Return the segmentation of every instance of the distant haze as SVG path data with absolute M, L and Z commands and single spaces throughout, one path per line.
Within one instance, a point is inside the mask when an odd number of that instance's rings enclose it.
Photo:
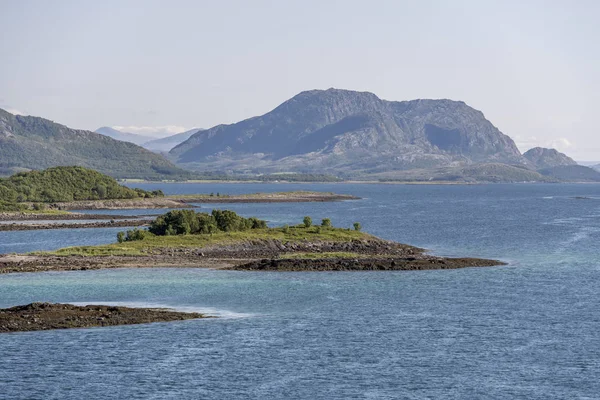
M 208 128 L 221 123 L 231 123 L 268 112 L 283 101 L 304 90 L 333 87 L 372 92 L 384 99 L 446 98 L 463 101 L 479 110 L 504 133 L 512 137 L 522 151 L 535 146 L 554 147 L 579 160 L 600 160 L 600 134 L 595 116 L 600 106 L 600 23 L 600 2 L 593 0 L 565 1 L 543 0 L 515 1 L 313 1 L 193 1 L 111 0 L 99 2 L 68 0 L 42 1 L 0 1 L 0 55 L 0 107 L 12 112 L 42 116 L 75 128 L 94 130 L 102 126 L 150 136 L 164 136 L 200 126 Z

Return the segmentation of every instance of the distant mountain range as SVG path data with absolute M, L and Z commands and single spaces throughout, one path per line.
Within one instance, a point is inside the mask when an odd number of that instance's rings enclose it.
M 142 143 L 143 147 L 156 152 L 169 152 L 173 148 L 181 143 L 185 141 L 194 134 L 202 130 L 198 128 L 194 128 L 194 129 L 183 132 L 169 136 L 164 138 L 156 139 Z
M 153 139 L 104 127 L 98 130 L 101 134 L 71 129 L 41 118 L 16 116 L 0 109 L 0 173 L 33 168 L 38 169 L 61 165 L 78 165 L 93 168 L 115 177 L 184 177 L 192 174 L 174 166 L 200 172 L 205 177 L 217 176 L 249 178 L 258 174 L 285 173 L 298 173 L 304 176 L 325 176 L 369 180 L 501 182 L 546 181 L 600 181 L 600 171 L 579 165 L 569 157 L 553 149 L 535 148 L 521 154 L 513 140 L 499 130 L 479 111 L 460 101 L 440 100 L 385 101 L 371 93 L 329 89 L 302 92 L 266 114 L 229 125 L 219 125 L 206 130 L 195 129 L 160 139 Z M 127 141 L 133 141 L 153 151 L 166 154 L 170 161 Z
M 188 139 L 192 135 L 202 129 L 197 128 L 162 138 L 157 139 L 150 136 L 146 136 L 127 132 L 123 132 L 110 127 L 100 127 L 95 132 L 112 138 L 118 140 L 133 143 L 155 152 L 169 152 L 172 148 Z
M 355 178 L 369 178 L 411 180 L 479 180 L 488 177 L 493 181 L 556 180 L 549 168 L 576 165 L 572 159 L 552 149 L 532 149 L 523 156 L 512 139 L 498 130 L 481 112 L 460 101 L 438 100 L 386 101 L 371 93 L 335 89 L 304 91 L 266 114 L 229 125 L 220 125 L 196 133 L 169 152 L 170 159 L 183 167 L 198 170 L 220 170 L 247 173 L 265 173 L 287 171 L 307 173 L 325 173 Z M 545 169 L 547 176 L 536 172 Z
M 183 179 L 190 176 L 190 173 L 177 167 L 161 156 L 134 144 L 115 140 L 109 137 L 94 132 L 72 129 L 43 118 L 28 116 L 17 116 L 0 109 L 0 172 L 5 175 L 17 171 L 31 169 L 43 169 L 55 166 L 84 166 L 118 178 L 177 179 Z
M 123 132 L 110 127 L 100 127 L 95 132 L 112 138 L 116 140 L 128 142 L 140 145 L 147 142 L 154 140 L 155 138 L 148 136 L 140 135 L 127 132 Z

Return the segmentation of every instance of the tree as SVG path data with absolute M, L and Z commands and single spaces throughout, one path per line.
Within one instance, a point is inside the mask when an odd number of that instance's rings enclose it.
M 199 229 L 197 233 L 204 234 L 210 234 L 218 232 L 218 227 L 215 219 L 213 216 L 206 213 L 199 213 L 197 216 L 198 221 Z
M 353 225 L 355 231 L 360 231 L 361 229 L 361 224 L 359 222 L 355 222 Z
M 303 220 L 304 227 L 307 228 L 311 227 L 312 225 L 312 220 L 310 216 L 305 216 Z
M 117 239 L 119 243 L 123 243 L 125 240 L 125 233 L 123 232 L 118 232 L 117 235 Z
M 149 230 L 152 233 L 160 236 L 170 234 L 184 234 L 197 233 L 199 230 L 199 222 L 196 213 L 192 210 L 172 210 L 165 214 L 156 218 L 150 225 Z
M 107 193 L 107 188 L 106 186 L 102 184 L 98 184 L 95 188 L 95 190 L 97 194 L 99 199 L 103 199 L 106 197 Z
M 331 220 L 328 218 L 323 218 L 322 221 L 321 226 L 327 228 L 331 227 Z
M 266 221 L 262 220 L 259 219 L 255 217 L 248 218 L 251 223 L 251 229 L 263 229 L 267 228 L 267 224 Z

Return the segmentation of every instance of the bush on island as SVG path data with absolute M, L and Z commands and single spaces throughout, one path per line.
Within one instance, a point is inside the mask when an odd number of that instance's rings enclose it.
M 312 226 L 312 220 L 310 216 L 305 216 L 303 220 L 304 227 L 308 228 Z
M 252 229 L 263 229 L 267 227 L 266 221 L 254 217 L 250 218 L 244 218 L 229 210 L 213 210 L 211 214 L 203 213 L 197 213 L 192 210 L 173 210 L 156 218 L 150 225 L 148 231 L 154 235 L 161 236 L 192 234 L 210 234 L 218 232 L 229 232 L 242 231 Z

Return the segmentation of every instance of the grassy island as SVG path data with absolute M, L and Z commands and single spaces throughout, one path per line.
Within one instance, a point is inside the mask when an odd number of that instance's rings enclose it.
M 131 199 L 163 197 L 163 193 L 159 191 L 150 192 L 139 189 L 132 189 L 118 184 L 115 179 L 90 169 L 75 166 L 71 167 L 55 167 L 40 171 L 21 172 L 4 179 L 0 179 L 0 211 L 26 211 L 43 212 L 50 208 L 50 203 L 97 200 Z
M 195 212 L 191 210 L 175 210 L 158 217 L 150 225 L 148 229 L 135 229 L 119 233 L 116 243 L 106 245 L 69 247 L 55 251 L 0 257 L 0 273 L 58 270 L 76 270 L 129 267 L 197 267 L 245 270 L 301 271 L 449 269 L 467 267 L 501 265 L 500 261 L 472 258 L 444 258 L 426 254 L 424 249 L 381 239 L 361 231 L 359 223 L 355 223 L 352 228 L 333 227 L 329 219 L 323 219 L 320 224 L 314 225 L 310 217 L 305 217 L 303 223 L 293 226 L 267 227 L 266 222 L 255 218 L 244 218 L 231 211 L 215 209 L 211 214 Z

